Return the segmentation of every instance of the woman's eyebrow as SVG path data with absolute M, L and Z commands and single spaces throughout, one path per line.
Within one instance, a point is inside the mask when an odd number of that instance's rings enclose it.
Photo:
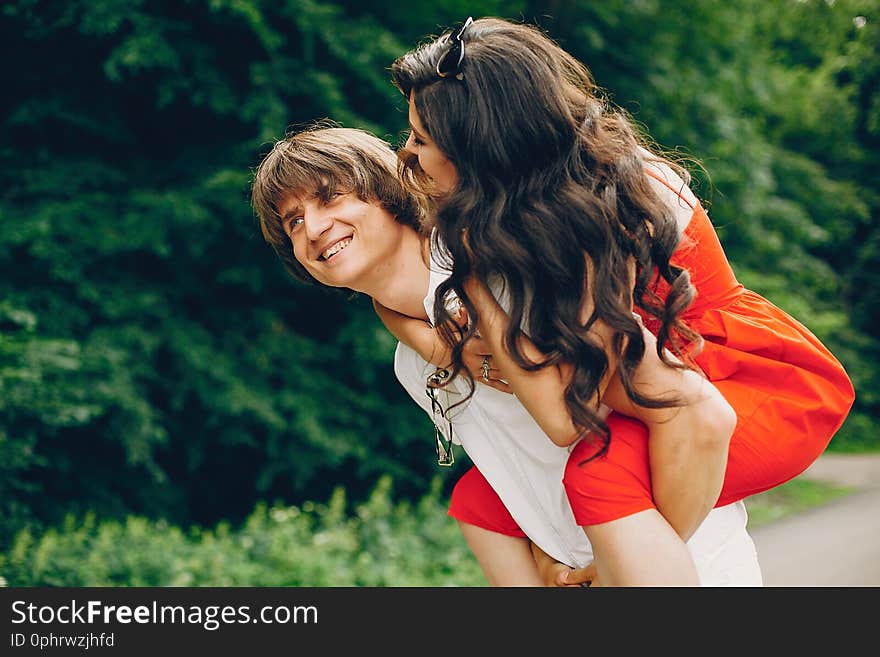
M 426 141 L 426 137 L 417 130 L 412 124 L 413 123 L 409 123 L 409 127 L 410 129 L 416 136 L 418 138 L 422 141 Z

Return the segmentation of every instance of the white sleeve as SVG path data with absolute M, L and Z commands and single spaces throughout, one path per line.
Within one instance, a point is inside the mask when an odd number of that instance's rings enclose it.
M 397 379 L 413 400 L 420 407 L 430 416 L 431 412 L 430 403 L 426 391 L 426 379 L 432 367 L 419 356 L 417 352 L 399 341 L 394 356 L 394 371 Z
M 511 311 L 512 303 L 511 296 L 507 287 L 502 277 L 495 275 L 487 282 L 487 286 L 503 310 L 509 315 Z M 529 336 L 529 319 L 530 295 L 527 291 L 525 303 L 523 309 L 523 316 L 519 326 L 525 335 Z

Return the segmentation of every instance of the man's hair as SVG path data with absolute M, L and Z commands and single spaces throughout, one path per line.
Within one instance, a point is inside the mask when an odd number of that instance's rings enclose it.
M 291 241 L 283 229 L 278 207 L 289 196 L 308 198 L 321 194 L 336 192 L 353 193 L 362 201 L 377 203 L 395 217 L 396 221 L 418 231 L 421 225 L 422 209 L 416 196 L 399 180 L 397 155 L 388 143 L 364 130 L 329 126 L 334 125 L 323 120 L 291 134 L 276 143 L 255 170 L 250 201 L 259 220 L 261 232 L 293 277 L 303 282 L 316 283 L 312 277 L 294 256 Z

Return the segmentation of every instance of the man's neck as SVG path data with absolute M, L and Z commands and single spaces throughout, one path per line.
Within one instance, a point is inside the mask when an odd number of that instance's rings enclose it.
M 414 230 L 404 230 L 401 242 L 392 258 L 384 264 L 370 290 L 363 290 L 382 305 L 401 314 L 421 319 L 428 319 L 423 302 L 428 290 L 430 275 L 428 266 L 425 259 L 426 253 L 426 244 Z

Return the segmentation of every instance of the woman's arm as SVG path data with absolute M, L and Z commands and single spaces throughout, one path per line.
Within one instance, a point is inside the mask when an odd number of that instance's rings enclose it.
M 658 509 L 682 538 L 687 540 L 714 506 L 720 492 L 726 468 L 728 447 L 736 422 L 736 414 L 717 389 L 696 371 L 668 367 L 657 355 L 655 337 L 643 328 L 646 345 L 645 356 L 634 372 L 634 384 L 644 394 L 650 396 L 677 395 L 686 402 L 684 406 L 649 410 L 630 401 L 615 373 L 615 356 L 609 352 L 609 372 L 600 384 L 599 393 L 601 401 L 618 412 L 640 420 L 648 426 L 653 495 Z M 479 314 L 479 330 L 494 363 L 517 397 L 552 441 L 561 446 L 570 445 L 580 436 L 579 429 L 573 424 L 563 395 L 571 375 L 571 366 L 546 367 L 531 373 L 519 367 L 505 348 L 503 339 L 510 319 L 484 284 L 471 279 L 465 287 Z M 518 345 L 525 355 L 536 362 L 544 356 L 523 334 Z M 610 344 L 610 330 L 598 321 L 597 337 L 606 344 Z
M 388 330 L 401 342 L 414 350 L 426 361 L 438 367 L 448 367 L 451 362 L 450 349 L 436 330 L 423 320 L 407 316 L 392 310 L 373 300 L 374 310 Z M 479 372 L 484 357 L 490 354 L 484 342 L 476 336 L 465 347 L 462 359 L 471 372 Z M 503 392 L 512 393 L 511 389 L 507 383 L 499 378 L 497 368 L 492 368 L 489 381 L 476 377 L 478 381 Z
M 388 308 L 373 299 L 373 308 L 385 326 L 399 341 L 413 349 L 426 361 L 438 367 L 447 367 L 451 361 L 449 349 L 437 332 L 425 321 L 404 315 Z
M 513 392 L 549 438 L 556 444 L 563 447 L 569 446 L 578 439 L 580 432 L 573 423 L 564 400 L 564 392 L 571 372 L 564 367 L 546 367 L 533 371 L 528 371 L 519 367 L 504 344 L 504 336 L 511 320 L 485 285 L 472 278 L 465 285 L 468 296 L 476 308 L 479 316 L 478 330 L 495 366 L 502 372 L 505 379 L 510 385 Z M 531 361 L 541 361 L 545 355 L 522 333 L 518 345 L 522 353 Z M 593 410 L 598 411 L 598 402 Z

